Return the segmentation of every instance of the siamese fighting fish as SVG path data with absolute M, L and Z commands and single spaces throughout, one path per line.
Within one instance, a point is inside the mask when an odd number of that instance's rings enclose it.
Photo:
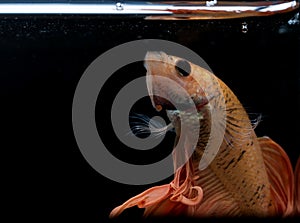
M 110 217 L 115 217 L 121 214 L 124 210 L 133 206 L 144 208 L 144 217 L 159 216 L 217 217 L 253 216 L 264 217 L 299 215 L 300 209 L 299 181 L 300 177 L 300 158 L 294 172 L 288 156 L 281 146 L 268 137 L 257 137 L 254 129 L 256 124 L 251 121 L 245 109 L 236 96 L 225 83 L 209 71 L 184 59 L 161 52 L 147 52 L 145 60 L 147 87 L 153 106 L 159 111 L 165 110 L 176 133 L 176 137 L 174 145 L 178 148 L 172 152 L 174 164 L 174 179 L 168 184 L 153 187 L 131 198 L 111 211 Z M 190 151 L 192 138 L 196 136 L 195 147 L 182 165 L 177 164 L 181 157 Z M 179 105 L 180 109 L 176 108 L 174 104 Z M 181 130 L 185 125 L 185 131 Z M 186 135 L 180 139 L 181 135 Z M 219 140 L 219 144 L 214 142 Z

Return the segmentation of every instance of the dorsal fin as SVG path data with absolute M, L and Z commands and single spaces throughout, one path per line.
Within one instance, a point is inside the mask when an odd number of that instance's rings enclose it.
M 271 139 L 267 137 L 258 138 L 263 154 L 265 164 L 271 187 L 271 195 L 275 205 L 274 214 L 278 216 L 287 216 L 292 214 L 294 210 L 294 176 L 292 166 L 288 156 L 282 148 L 276 143 Z

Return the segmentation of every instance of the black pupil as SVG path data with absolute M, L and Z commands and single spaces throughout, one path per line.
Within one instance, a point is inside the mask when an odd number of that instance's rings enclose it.
M 180 60 L 176 62 L 175 68 L 179 73 L 180 75 L 185 77 L 189 75 L 191 71 L 191 68 L 189 62 L 188 62 L 185 60 Z

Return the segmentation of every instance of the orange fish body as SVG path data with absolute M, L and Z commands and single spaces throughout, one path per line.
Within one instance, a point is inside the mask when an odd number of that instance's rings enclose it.
M 163 84 L 158 77 L 165 77 L 175 82 L 181 87 L 186 90 L 192 99 L 197 109 L 200 126 L 197 145 L 192 155 L 184 165 L 175 168 L 174 180 L 170 184 L 154 187 L 130 199 L 122 205 L 114 209 L 111 213 L 111 217 L 117 216 L 125 209 L 135 205 L 145 209 L 144 216 L 182 215 L 198 217 L 209 216 L 287 216 L 294 213 L 295 206 L 299 209 L 299 196 L 294 191 L 294 176 L 291 164 L 287 155 L 281 147 L 268 137 L 258 138 L 255 133 L 252 125 L 245 110 L 235 95 L 223 82 L 210 72 L 181 58 L 170 56 L 162 52 L 148 52 L 145 59 L 145 63 L 147 70 L 147 87 L 154 106 L 159 110 L 172 108 L 168 101 L 154 95 L 165 95 L 183 103 L 187 100 L 175 89 Z M 206 147 L 218 134 L 210 138 L 213 127 L 224 128 L 224 137 L 214 157 L 205 168 L 201 169 L 201 160 L 207 152 Z M 212 122 L 213 113 L 216 109 L 224 112 L 225 122 Z M 170 119 L 176 131 L 178 141 L 180 134 L 180 120 L 176 119 L 171 115 Z M 182 150 L 186 150 L 190 146 L 188 139 L 182 145 Z M 173 153 L 174 163 L 181 154 Z M 299 182 L 299 164 L 298 166 L 298 178 Z M 294 200 L 298 205 L 294 206 Z

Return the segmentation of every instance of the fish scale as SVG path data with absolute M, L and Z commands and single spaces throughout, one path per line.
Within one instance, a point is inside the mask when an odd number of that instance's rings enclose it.
M 251 137 L 235 142 L 242 137 L 228 128 L 228 122 L 226 128 L 226 132 L 228 131 L 233 139 L 231 147 L 224 140 L 217 155 L 210 166 L 212 170 L 224 185 L 227 190 L 235 197 L 240 206 L 241 211 L 249 215 L 260 215 L 264 216 L 270 214 L 271 205 L 272 205 L 270 194 L 270 187 L 267 174 L 265 168 L 262 154 L 250 121 L 246 112 L 237 98 L 229 88 L 219 79 L 219 82 L 225 98 L 226 108 L 237 108 L 230 113 L 226 112 L 228 117 L 234 117 L 234 121 L 230 125 L 234 124 L 240 127 L 240 129 L 251 129 Z M 241 145 L 240 141 L 244 142 Z

